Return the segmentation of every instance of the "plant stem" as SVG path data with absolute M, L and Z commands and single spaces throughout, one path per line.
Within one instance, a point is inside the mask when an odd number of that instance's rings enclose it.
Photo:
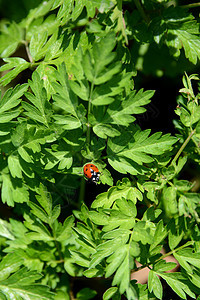
M 85 192 L 85 187 L 86 181 L 82 176 L 80 186 L 79 197 L 78 202 L 79 210 L 81 206 L 82 201 L 83 203 Z
M 64 260 L 63 256 L 61 252 L 59 243 L 54 236 L 54 242 L 59 255 L 60 261 L 64 261 Z
M 146 14 L 140 2 L 140 0 L 134 0 L 134 2 L 140 14 L 146 23 L 149 24 L 150 20 L 148 16 Z
M 30 53 L 27 41 L 24 41 L 24 43 L 27 55 L 30 62 L 31 63 L 33 63 L 33 59 Z
M 186 146 L 194 134 L 195 133 L 195 129 L 194 131 L 193 129 L 185 141 L 182 145 L 177 153 L 173 159 L 171 163 L 171 165 L 174 164 L 182 152 L 183 150 Z
M 163 255 L 154 262 L 156 262 L 160 261 L 160 260 L 165 258 L 166 257 L 171 256 L 169 255 L 173 255 L 173 253 L 178 251 L 186 247 L 190 246 L 194 244 L 194 241 L 190 241 L 185 244 L 167 253 Z
M 173 253 L 178 251 L 186 247 L 190 246 L 194 244 L 194 241 L 190 241 L 185 244 L 167 253 L 163 255 L 154 262 L 155 263 L 171 255 L 173 255 Z M 131 270 L 131 273 L 134 272 L 138 271 L 147 267 L 150 269 L 151 269 L 151 265 L 150 264 L 147 264 L 143 265 L 137 268 Z
M 122 26 L 121 25 L 122 31 L 122 35 L 124 36 L 126 45 L 128 45 L 128 39 L 125 31 L 126 27 L 125 21 L 123 15 L 122 4 L 122 0 L 118 0 L 117 2 L 117 6 L 120 13 L 119 17 L 118 22 L 120 22 Z
M 185 5 L 181 5 L 180 7 L 186 9 L 197 7 L 199 7 L 200 6 L 200 2 L 196 2 L 198 3 L 193 3 Z
M 88 101 L 88 105 L 87 122 L 87 126 L 86 141 L 86 145 L 89 145 L 90 143 L 90 137 L 91 127 L 89 121 L 89 117 L 91 109 L 91 104 L 92 96 L 94 85 L 93 81 L 91 84 L 90 93 Z M 85 190 L 85 184 L 86 182 L 84 178 L 82 177 L 81 179 L 79 195 L 78 203 L 79 207 L 80 207 L 83 200 L 84 200 Z M 83 165 L 84 165 L 86 161 L 85 162 L 85 158 L 83 161 Z
M 87 121 L 87 128 L 86 143 L 89 144 L 90 144 L 90 135 L 91 127 L 89 121 L 89 117 L 91 110 L 91 104 L 92 96 L 94 85 L 93 81 L 91 84 L 90 93 L 88 101 L 88 106 Z

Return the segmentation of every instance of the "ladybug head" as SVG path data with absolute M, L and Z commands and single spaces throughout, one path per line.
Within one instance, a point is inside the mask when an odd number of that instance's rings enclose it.
M 91 169 L 91 181 L 95 183 L 97 183 L 99 181 L 100 177 L 100 173 L 95 171 Z

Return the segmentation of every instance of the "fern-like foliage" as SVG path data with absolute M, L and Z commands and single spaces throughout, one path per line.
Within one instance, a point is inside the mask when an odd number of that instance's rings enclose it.
M 171 288 L 181 299 L 198 297 L 200 276 L 199 225 L 200 199 L 197 185 L 190 178 L 190 174 L 185 177 L 185 171 L 192 161 L 192 167 L 199 165 L 200 125 L 200 111 L 199 94 L 192 84 L 199 81 L 198 75 L 185 75 L 175 111 L 178 119 L 174 121 L 176 134 L 157 132 L 137 124 L 138 115 L 145 112 L 156 91 L 142 89 L 140 79 L 142 74 L 161 76 L 166 72 L 172 77 L 183 69 L 192 68 L 199 61 L 199 27 L 197 17 L 187 9 L 198 7 L 199 3 L 185 4 L 151 0 L 147 1 L 95 0 L 51 0 L 41 2 L 16 21 L 0 21 L 0 56 L 4 60 L 0 68 L 2 92 L 0 103 L 0 180 L 2 205 L 0 223 L 0 295 L 0 299 L 92 299 L 98 292 L 87 287 L 77 291 L 81 278 L 107 280 L 101 292 L 103 299 L 163 299 Z M 83 174 L 83 167 L 88 161 L 99 168 L 100 180 L 96 185 L 86 181 Z M 134 280 L 135 272 L 146 268 L 150 271 L 145 285 L 140 285 Z M 177 263 L 164 261 L 172 255 Z
M 0 294 L 2 298 L 8 300 L 14 298 L 28 299 L 52 299 L 54 298 L 54 294 L 50 292 L 48 287 L 40 284 L 36 283 L 41 277 L 41 275 L 35 271 L 30 271 L 25 268 L 19 268 L 23 263 L 23 259 L 14 253 L 10 253 L 4 257 L 0 264 L 1 274 Z

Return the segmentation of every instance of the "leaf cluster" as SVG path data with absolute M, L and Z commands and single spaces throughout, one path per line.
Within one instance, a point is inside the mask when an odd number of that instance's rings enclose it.
M 168 59 L 164 60 L 165 65 L 176 64 L 184 53 L 189 62 L 196 64 L 199 58 L 199 26 L 195 17 L 187 11 L 187 6 L 170 6 L 169 1 L 138 1 L 122 3 L 121 1 L 48 0 L 29 10 L 28 15 L 17 23 L 1 21 L 0 54 L 4 64 L 0 67 L 2 91 L 0 106 L 0 178 L 2 203 L 13 208 L 11 218 L 4 217 L 0 220 L 1 252 L 0 299 L 70 299 L 70 295 L 79 299 L 92 299 L 96 294 L 95 290 L 84 288 L 74 294 L 74 282 L 80 278 L 106 278 L 112 286 L 102 292 L 104 299 L 162 299 L 165 292 L 163 281 L 182 299 L 199 297 L 200 263 L 199 222 L 200 200 L 198 190 L 189 178 L 182 178 L 181 173 L 189 162 L 199 165 L 200 123 L 199 93 L 192 87 L 193 80 L 198 81 L 198 75 L 183 75 L 183 87 L 177 100 L 175 127 L 178 133 L 173 137 L 170 133 L 152 132 L 150 128 L 142 130 L 137 123 L 137 115 L 144 113 L 156 91 L 135 88 L 133 79 L 137 68 L 145 73 L 145 55 L 152 46 L 163 53 L 168 53 Z M 92 201 L 84 194 L 86 182 L 81 169 L 86 162 L 93 162 L 100 170 L 100 182 L 105 190 Z M 142 286 L 133 279 L 135 271 L 149 268 L 147 283 Z M 172 256 L 176 259 L 177 263 L 166 262 L 164 258 Z M 29 80 L 24 76 L 25 70 L 31 72 Z M 23 83 L 18 85 L 20 75 Z M 180 270 L 172 272 L 177 265 Z M 84 203 L 92 203 L 90 207 Z

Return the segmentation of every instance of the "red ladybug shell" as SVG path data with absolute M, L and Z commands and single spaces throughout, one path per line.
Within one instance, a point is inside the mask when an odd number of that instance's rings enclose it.
M 91 181 L 96 183 L 98 182 L 100 177 L 100 173 L 98 169 L 94 164 L 89 163 L 85 165 L 84 166 L 83 171 L 86 178 L 90 179 Z

